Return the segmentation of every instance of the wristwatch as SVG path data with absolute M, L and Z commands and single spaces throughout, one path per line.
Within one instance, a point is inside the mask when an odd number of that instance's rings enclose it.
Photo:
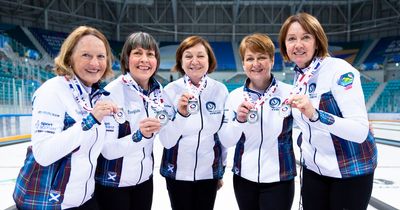
M 318 110 L 316 109 L 315 108 L 315 112 L 314 112 L 312 117 L 308 119 L 312 122 L 315 122 L 319 120 L 320 119 L 320 115 Z

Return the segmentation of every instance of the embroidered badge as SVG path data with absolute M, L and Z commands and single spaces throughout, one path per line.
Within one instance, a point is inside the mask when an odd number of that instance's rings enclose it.
M 352 72 L 348 72 L 348 73 L 341 75 L 341 76 L 338 81 L 338 85 L 345 87 L 346 90 L 352 88 L 352 86 L 354 79 L 354 74 Z
M 60 202 L 60 199 L 61 195 L 60 191 L 52 190 L 51 189 L 49 196 L 50 194 L 50 197 L 48 201 L 51 202 L 56 203 Z
M 328 125 L 332 125 L 335 121 L 334 117 L 327 113 L 323 111 L 319 111 L 320 117 L 320 121 L 325 124 Z
M 107 171 L 107 180 L 112 181 L 116 181 L 117 174 L 118 173 L 114 172 L 109 171 L 108 173 Z
M 207 111 L 211 114 L 209 115 L 222 114 L 222 112 L 223 110 L 218 109 L 218 110 L 216 109 L 217 107 L 215 103 L 216 102 L 211 101 L 207 101 L 209 102 L 206 102 L 206 107 Z
M 210 101 L 206 103 L 206 108 L 209 112 L 213 112 L 216 108 L 216 104 L 214 102 Z
M 272 97 L 274 98 L 271 98 L 269 102 L 269 106 L 270 106 L 272 110 L 276 111 L 280 109 L 279 108 L 281 104 L 281 99 L 277 97 Z
M 316 83 L 311 83 L 308 88 L 309 96 L 309 98 L 316 98 L 317 96 L 316 91 L 315 93 L 316 87 Z

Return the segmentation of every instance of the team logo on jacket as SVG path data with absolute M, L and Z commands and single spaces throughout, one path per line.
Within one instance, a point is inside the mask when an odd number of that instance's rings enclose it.
M 216 114 L 220 114 L 221 112 L 221 110 L 216 110 L 216 106 L 215 102 L 211 101 L 207 102 L 206 103 L 206 108 L 207 110 L 211 115 Z
M 279 110 L 280 105 L 281 103 L 281 99 L 277 97 L 274 97 L 269 100 L 269 104 L 272 110 L 275 111 Z
M 239 175 L 240 171 L 238 167 L 234 167 L 234 169 L 233 170 L 236 175 Z
M 107 174 L 107 180 L 112 181 L 116 181 L 117 173 L 116 172 L 108 171 Z
M 346 90 L 352 88 L 352 86 L 354 79 L 354 74 L 352 72 L 348 72 L 348 73 L 341 75 L 337 83 L 338 83 L 338 85 L 345 87 Z
M 315 94 L 316 87 L 316 83 L 311 83 L 308 88 L 309 96 L 311 98 L 316 98 L 317 96 L 316 92 Z
M 54 203 L 59 203 L 60 201 L 61 194 L 60 191 L 52 190 L 51 190 L 49 195 L 50 197 L 48 201 Z

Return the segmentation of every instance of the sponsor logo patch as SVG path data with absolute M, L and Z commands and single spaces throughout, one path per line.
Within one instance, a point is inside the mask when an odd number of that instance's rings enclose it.
M 354 79 L 354 74 L 352 72 L 348 72 L 348 73 L 341 75 L 341 76 L 338 81 L 338 85 L 345 87 L 346 90 L 352 88 L 352 86 Z

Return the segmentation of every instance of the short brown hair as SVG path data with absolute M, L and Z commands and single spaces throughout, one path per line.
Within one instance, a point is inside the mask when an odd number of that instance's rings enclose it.
M 158 70 L 160 63 L 160 53 L 159 48 L 156 41 L 153 36 L 145 32 L 135 32 L 130 35 L 125 42 L 122 51 L 120 60 L 121 64 L 121 68 L 122 74 L 129 72 L 129 57 L 132 50 L 137 48 L 140 47 L 147 50 L 154 50 L 155 52 L 155 56 L 157 60 L 157 66 L 156 71 Z
M 71 67 L 71 57 L 75 48 L 77 44 L 81 38 L 87 35 L 92 35 L 100 39 L 104 44 L 106 49 L 107 57 L 107 64 L 105 72 L 101 78 L 101 80 L 105 79 L 113 74 L 112 67 L 112 61 L 113 57 L 112 53 L 111 48 L 107 39 L 101 32 L 94 28 L 86 26 L 80 26 L 73 31 L 72 31 L 70 35 L 65 39 L 60 49 L 58 56 L 54 59 L 55 65 L 54 69 L 57 75 L 62 76 L 66 76 L 70 78 L 75 75 L 74 71 Z
M 274 61 L 275 47 L 271 39 L 265 34 L 257 33 L 253 33 L 255 34 L 248 35 L 243 38 L 240 44 L 239 48 L 239 52 L 242 62 L 244 61 L 244 57 L 246 49 L 248 49 L 253 52 L 266 53 L 267 53 L 271 60 Z
M 325 57 L 329 56 L 328 49 L 328 39 L 325 33 L 323 28 L 318 20 L 313 16 L 307 13 L 298 13 L 298 14 L 290 16 L 283 24 L 280 30 L 279 37 L 279 42 L 280 50 L 281 54 L 285 61 L 289 61 L 290 60 L 288 56 L 286 47 L 285 42 L 288 30 L 292 23 L 298 22 L 306 32 L 311 34 L 315 37 L 316 41 L 316 48 L 317 46 L 316 52 L 314 56 L 321 57 Z
M 207 52 L 209 60 L 209 68 L 207 72 L 207 73 L 211 73 L 216 69 L 217 65 L 217 63 L 215 55 L 208 41 L 203 38 L 199 36 L 190 36 L 183 40 L 180 45 L 176 51 L 176 63 L 174 67 L 173 68 L 174 71 L 178 71 L 179 72 L 183 75 L 185 74 L 184 70 L 182 68 L 182 58 L 184 51 L 200 43 L 204 46 Z

